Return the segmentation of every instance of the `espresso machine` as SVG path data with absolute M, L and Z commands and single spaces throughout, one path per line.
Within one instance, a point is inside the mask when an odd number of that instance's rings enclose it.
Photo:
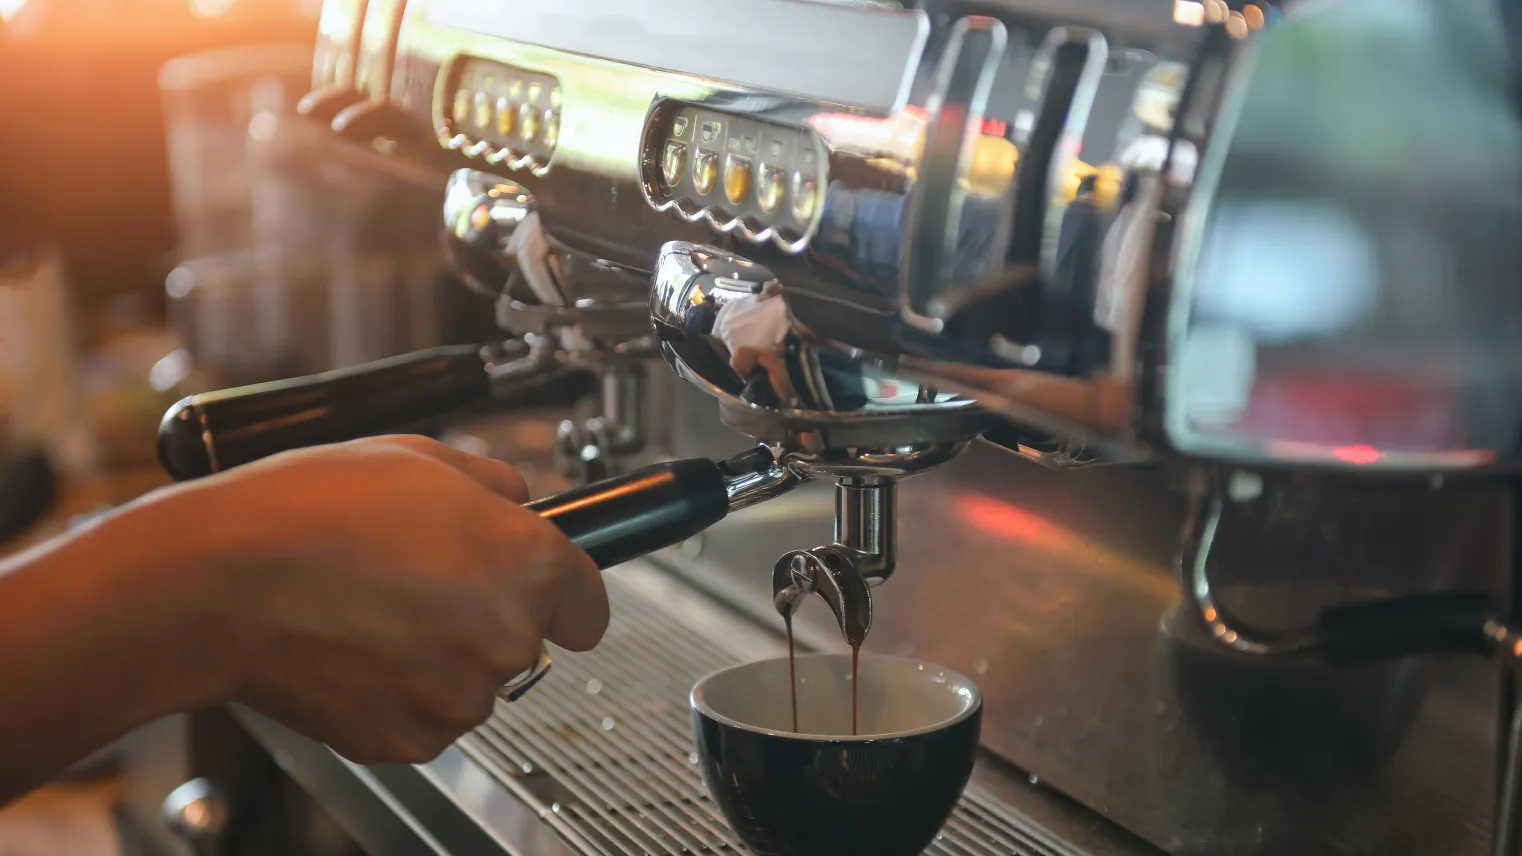
M 462 279 L 495 298 L 503 341 L 185 400 L 165 417 L 160 456 L 176 478 L 194 478 L 298 446 L 404 429 L 486 401 L 524 401 L 574 375 L 599 379 L 593 406 L 560 426 L 559 461 L 582 486 L 533 503 L 609 570 L 614 620 L 603 646 L 588 655 L 548 654 L 490 722 L 426 766 L 360 768 L 249 709 L 229 719 L 364 852 L 618 854 L 740 850 L 703 790 L 686 730 L 686 691 L 706 671 L 780 651 L 783 616 L 805 648 L 878 650 L 940 662 L 973 677 L 985 694 L 984 759 L 934 853 L 1521 854 L 1522 709 L 1516 702 L 1515 516 L 1522 367 L 1513 226 L 1522 225 L 1522 10 L 1508 0 L 1090 0 L 728 0 L 328 0 L 305 112 L 376 161 L 445 188 L 441 235 Z M 186 840 L 217 853 L 259 791 L 205 774 L 176 792 L 165 811 Z M 670 429 L 646 431 L 651 387 L 673 380 Z

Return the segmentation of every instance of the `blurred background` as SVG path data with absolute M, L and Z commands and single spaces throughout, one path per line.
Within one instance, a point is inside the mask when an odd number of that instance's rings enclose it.
M 449 278 L 437 244 L 436 222 L 443 192 L 368 168 L 329 134 L 295 119 L 297 103 L 312 87 L 312 61 L 322 0 L 0 0 L 0 309 L 0 553 L 11 554 L 165 482 L 154 459 L 156 425 L 169 403 L 193 392 L 326 370 L 439 344 L 487 341 L 495 332 L 490 305 Z M 117 747 L 72 771 L 68 780 L 0 813 L 0 851 L 10 856 L 91 856 L 133 852 L 121 829 Z
M 493 335 L 490 307 L 449 279 L 436 241 L 440 191 L 366 168 L 329 135 L 295 119 L 297 103 L 309 91 L 320 0 L 0 0 L 0 196 L 0 444 L 10 477 L 75 484 L 152 462 L 154 427 L 166 403 L 195 391 L 320 371 L 439 344 L 485 341 Z M 35 504 L 8 502 L 0 495 L 0 539 L 12 536 L 41 510 Z
M 308 68 L 321 0 L 0 0 L 0 107 L 7 119 L 0 127 L 0 228 L 46 234 L 60 245 L 80 299 L 94 301 L 125 297 L 157 299 L 173 260 L 176 237 L 171 190 L 166 107 L 158 84 L 161 68 L 172 58 L 225 47 L 289 43 Z M 100 333 L 91 327 L 86 331 L 93 340 Z M 301 67 L 297 77 L 311 76 Z

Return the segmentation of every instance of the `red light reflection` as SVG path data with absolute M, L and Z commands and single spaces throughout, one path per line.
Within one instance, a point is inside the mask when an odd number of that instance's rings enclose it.
M 1160 599 L 1173 599 L 1177 592 L 1171 569 L 1127 556 L 1035 513 L 1008 502 L 983 494 L 968 492 L 952 492 L 951 497 L 952 509 L 962 523 L 982 533 L 1038 551 L 1063 564 L 1065 573 L 1077 573 L 1103 580 L 1105 584 L 1135 589 Z M 1051 567 L 1046 561 L 1036 562 L 1032 572 L 1039 575 Z M 1059 597 L 1050 605 L 1054 608 L 1076 605 Z M 1006 553 L 995 548 L 995 556 L 1008 557 Z
M 1002 121 L 985 117 L 981 121 L 981 134 L 999 137 L 1005 137 L 1008 131 L 1008 124 Z M 922 107 L 915 105 L 909 105 L 904 108 L 904 113 L 928 124 L 928 112 Z
M 1370 465 L 1378 462 L 1383 456 L 1380 450 L 1368 445 L 1351 445 L 1335 447 L 1332 453 L 1335 458 L 1345 463 L 1360 465 Z
M 1072 546 L 1075 537 L 1034 513 L 986 495 L 971 493 L 958 493 L 953 500 L 958 516 L 973 526 L 987 533 L 1004 539 L 1020 541 L 1049 550 L 1059 550 Z

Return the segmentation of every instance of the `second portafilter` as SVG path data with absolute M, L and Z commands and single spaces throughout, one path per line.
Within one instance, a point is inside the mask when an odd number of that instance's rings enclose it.
M 560 427 L 558 450 L 564 473 L 586 483 L 616 474 L 620 460 L 645 448 L 645 368 L 654 353 L 645 305 L 646 277 L 610 266 L 585 263 L 552 247 L 539 222 L 531 196 L 523 188 L 487 174 L 462 169 L 451 178 L 444 198 L 444 250 L 465 283 L 494 297 L 505 341 L 427 350 L 328 373 L 193 396 L 177 404 L 163 422 L 158 451 L 165 468 L 178 479 L 200 477 L 285 450 L 410 429 L 492 401 L 536 399 L 538 393 L 562 394 L 567 381 L 593 381 L 582 419 L 569 421 Z
M 548 366 L 596 374 L 596 390 L 582 402 L 583 418 L 562 422 L 557 433 L 557 454 L 564 474 L 589 482 L 617 473 L 620 459 L 642 451 L 646 444 L 646 365 L 654 356 L 645 299 L 647 276 L 557 248 L 540 222 L 531 193 L 518 184 L 482 171 L 458 170 L 449 182 L 444 205 L 445 253 L 468 285 L 496 300 L 498 326 L 530 346 Z

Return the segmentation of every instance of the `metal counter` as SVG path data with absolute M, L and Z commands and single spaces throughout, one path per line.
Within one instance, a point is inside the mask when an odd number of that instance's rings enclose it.
M 427 765 L 361 767 L 247 708 L 235 708 L 235 716 L 301 787 L 317 800 L 373 856 L 521 854 L 535 856 L 744 852 L 705 793 L 690 737 L 687 692 L 699 676 L 737 661 L 779 655 L 786 649 L 778 635 L 718 605 L 651 564 L 639 562 L 608 574 L 614 615 L 605 644 L 587 655 L 557 652 L 554 671 L 516 705 L 501 704 L 492 720 Z M 955 815 L 928 852 L 942 856 L 1063 856 L 1067 854 L 1155 852 L 995 760 L 984 758 Z

